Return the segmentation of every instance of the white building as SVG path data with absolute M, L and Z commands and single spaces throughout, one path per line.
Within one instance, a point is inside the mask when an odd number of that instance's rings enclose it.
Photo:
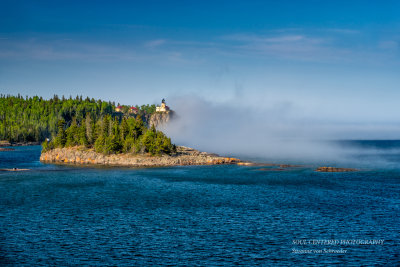
M 167 105 L 166 107 L 165 100 L 166 99 L 162 99 L 162 101 L 161 106 L 157 106 L 156 108 L 156 112 L 166 112 L 170 110 L 170 109 Z

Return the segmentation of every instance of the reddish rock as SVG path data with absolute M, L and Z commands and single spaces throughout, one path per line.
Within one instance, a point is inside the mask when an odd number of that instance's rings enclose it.
M 329 167 L 320 167 L 315 170 L 315 171 L 320 172 L 353 172 L 358 171 L 360 170 L 349 168 L 345 168 Z
M 227 164 L 235 164 L 241 161 L 239 159 L 222 157 L 216 155 L 198 151 L 194 149 L 181 146 L 177 148 L 177 154 L 170 156 L 165 155 L 161 156 L 152 156 L 133 154 L 120 154 L 104 155 L 91 150 L 86 150 L 79 147 L 63 148 L 58 148 L 42 153 L 39 161 L 51 163 L 63 163 L 86 164 L 112 165 L 123 166 L 141 167 L 162 166 L 193 165 L 204 165 Z

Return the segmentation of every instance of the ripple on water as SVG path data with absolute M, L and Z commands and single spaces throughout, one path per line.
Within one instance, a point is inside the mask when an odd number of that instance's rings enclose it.
M 235 264 L 256 265 L 303 265 L 311 262 L 321 265 L 339 264 L 346 265 L 392 264 L 399 262 L 399 208 L 399 173 L 395 171 L 326 174 L 316 173 L 311 169 L 303 168 L 288 172 L 265 172 L 239 166 L 211 166 L 143 169 L 101 169 L 58 167 L 52 169 L 42 166 L 32 172 L 1 174 L 0 182 L 0 263 L 14 263 L 20 265 L 97 265 L 101 264 L 118 265 L 231 265 Z M 386 239 L 384 246 L 348 246 L 345 255 L 293 254 L 292 249 L 310 248 L 292 245 L 293 239 Z

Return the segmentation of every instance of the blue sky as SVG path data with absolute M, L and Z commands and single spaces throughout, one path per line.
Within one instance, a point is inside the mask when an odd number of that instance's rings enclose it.
M 164 97 L 173 102 L 174 98 L 191 95 L 213 102 L 260 108 L 289 107 L 294 113 L 320 120 L 326 119 L 343 123 L 357 122 L 394 125 L 399 122 L 400 76 L 400 1 L 129 1 L 31 1 L 0 1 L 0 93 L 41 95 L 47 98 L 55 94 L 74 95 L 78 94 L 128 104 L 156 103 Z

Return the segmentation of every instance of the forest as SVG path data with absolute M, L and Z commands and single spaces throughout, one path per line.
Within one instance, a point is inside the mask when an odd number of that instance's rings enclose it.
M 83 101 L 82 96 L 70 97 L 67 100 L 63 95 L 60 99 L 56 94 L 51 99 L 46 100 L 39 96 L 29 97 L 23 97 L 18 94 L 17 96 L 5 95 L 0 95 L 0 140 L 7 140 L 11 142 L 39 142 L 43 141 L 47 138 L 51 139 L 56 136 L 58 129 L 57 122 L 64 119 L 66 128 L 72 123 L 72 118 L 75 118 L 78 123 L 82 121 L 86 114 L 90 112 L 92 120 L 97 121 L 107 114 L 120 119 L 128 114 L 127 111 L 130 107 L 124 106 L 124 112 L 115 112 L 115 103 L 86 98 Z M 138 114 L 146 124 L 151 114 L 155 112 L 155 105 L 142 105 L 141 107 L 137 106 Z
M 147 123 L 151 115 L 155 110 L 155 105 L 148 105 L 136 106 L 137 114 L 129 114 L 129 106 L 123 106 L 122 112 L 115 112 L 115 103 L 89 98 L 84 99 L 80 96 L 66 98 L 55 95 L 48 101 L 39 96 L 27 97 L 6 95 L 0 95 L 0 140 L 7 140 L 11 142 L 42 142 L 43 150 L 59 147 L 82 146 L 89 148 L 93 148 L 98 152 L 106 154 L 115 153 L 148 153 L 152 155 L 169 154 L 175 150 L 175 146 L 171 142 L 170 138 L 166 137 L 161 131 L 157 131 L 154 127 L 149 129 Z
M 86 117 L 78 123 L 74 117 L 70 126 L 66 128 L 64 120 L 58 121 L 58 132 L 56 137 L 49 142 L 46 139 L 42 144 L 44 152 L 50 149 L 67 147 L 80 146 L 88 148 L 94 148 L 96 152 L 107 154 L 129 153 L 140 154 L 148 153 L 154 155 L 170 154 L 176 152 L 176 146 L 171 143 L 171 139 L 166 136 L 161 131 L 157 131 L 154 126 L 149 129 L 145 126 L 140 116 L 132 117 L 123 117 L 120 122 L 117 116 L 113 118 L 111 115 L 106 115 L 96 121 L 91 117 L 89 112 Z

